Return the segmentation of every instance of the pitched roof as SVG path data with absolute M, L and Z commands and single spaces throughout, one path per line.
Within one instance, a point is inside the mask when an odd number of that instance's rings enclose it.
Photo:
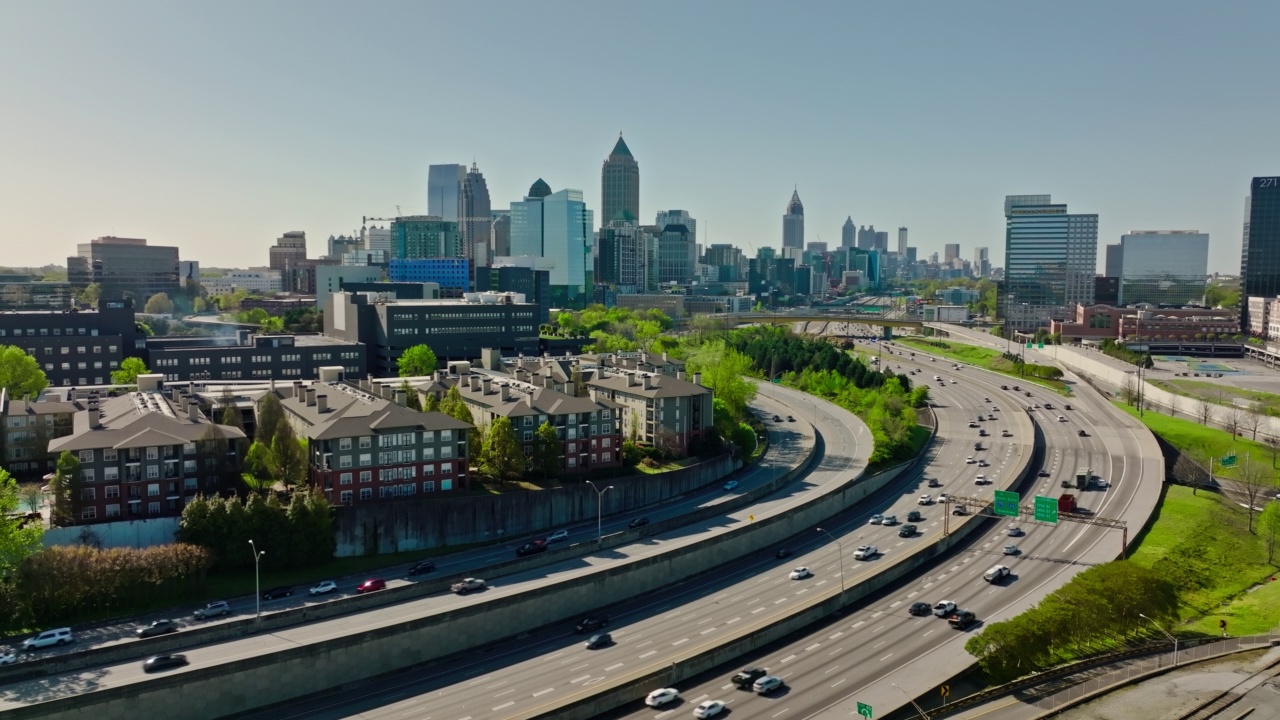
M 509 398 L 504 401 L 501 397 L 501 385 L 493 382 L 488 393 L 482 389 L 472 390 L 465 382 L 457 385 L 464 400 L 471 404 L 482 406 L 495 415 L 507 417 L 522 417 L 528 415 L 559 415 L 592 413 L 614 404 L 604 405 L 585 397 L 578 397 L 547 388 L 513 382 L 509 384 Z M 531 406 L 527 400 L 531 394 L 533 402 Z
M 89 427 L 89 409 L 77 411 L 73 417 L 73 430 L 71 435 L 51 440 L 49 444 L 49 452 L 75 451 L 101 448 L 126 449 L 190 443 L 204 440 L 211 426 L 225 439 L 245 438 L 244 432 L 235 427 L 215 424 L 198 412 L 194 421 L 188 412 L 183 412 L 170 400 L 157 392 L 133 392 L 103 401 L 99 407 L 99 421 L 97 427 Z
M 632 154 L 622 137 L 621 132 L 618 140 L 609 157 L 620 156 L 632 157 Z
M 664 375 L 656 374 L 648 375 L 650 382 L 650 389 L 644 388 L 642 379 L 638 379 L 635 385 L 628 385 L 628 374 L 610 373 L 603 377 L 598 377 L 589 381 L 588 385 L 608 390 L 653 398 L 666 397 L 683 397 L 710 394 L 711 390 L 703 386 Z
M 326 409 L 321 411 L 318 404 L 308 406 L 305 392 L 295 398 L 294 386 L 278 386 L 274 391 L 284 409 L 301 420 L 306 427 L 302 434 L 312 440 L 365 436 L 378 432 L 413 429 L 433 431 L 470 429 L 471 425 L 439 412 L 420 412 L 344 384 L 317 382 L 298 386 L 304 391 L 309 388 L 326 397 Z

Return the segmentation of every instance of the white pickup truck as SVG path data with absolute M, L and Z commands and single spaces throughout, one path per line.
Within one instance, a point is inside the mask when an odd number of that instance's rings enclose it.
M 479 590 L 486 588 L 486 580 L 475 578 L 467 578 L 451 585 L 451 591 L 456 594 L 463 595 Z

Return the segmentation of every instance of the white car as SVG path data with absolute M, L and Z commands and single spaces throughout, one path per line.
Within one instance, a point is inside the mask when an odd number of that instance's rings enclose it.
M 800 566 L 792 570 L 789 575 L 789 578 L 793 580 L 800 580 L 812 577 L 812 572 L 808 567 Z
M 1067 422 L 1067 420 L 1065 416 L 1059 415 L 1058 417 L 1058 421 L 1061 422 Z
M 1007 535 L 1011 537 L 1022 537 L 1025 533 L 1019 526 L 1013 525 L 1008 527 L 1007 531 Z
M 673 688 L 663 688 L 650 692 L 645 699 L 645 705 L 652 707 L 659 707 L 679 699 L 679 693 L 677 689 Z
M 955 602 L 947 600 L 943 600 L 935 604 L 933 608 L 933 614 L 937 617 L 947 617 L 956 610 L 957 606 Z
M 975 480 L 975 484 L 981 485 L 985 484 L 989 481 L 986 479 L 984 474 L 978 474 Z
M 1006 545 L 1003 549 L 1003 554 L 1012 556 L 1020 554 L 1019 548 L 1015 545 Z
M 976 464 L 976 459 L 971 455 L 966 458 L 966 464 Z
M 924 494 L 919 497 L 918 501 L 918 505 L 926 506 L 933 504 L 933 499 L 931 495 L 927 494 Z
M 12 664 L 16 662 L 16 652 L 12 651 L 7 652 L 0 652 L 0 666 Z
M 883 520 L 883 516 L 879 514 L 875 514 L 870 518 L 869 523 L 873 525 L 878 525 L 882 524 Z
M 937 502 L 942 503 L 946 503 L 949 499 L 950 496 L 946 493 L 940 493 L 937 498 Z
M 725 702 L 718 700 L 710 700 L 702 702 L 693 712 L 694 717 L 700 720 L 717 716 L 723 712 L 725 708 Z
M 891 515 L 885 515 L 882 521 L 882 525 L 887 526 L 894 526 L 898 524 L 897 516 Z
M 958 380 L 952 379 L 950 380 L 950 384 L 956 384 Z
M 564 540 L 568 538 L 568 531 L 563 528 L 552 533 L 546 538 L 546 542 L 550 543 Z
M 878 549 L 876 546 L 868 545 L 862 545 L 855 550 L 854 557 L 855 560 L 869 560 L 875 557 L 878 553 Z
M 1009 576 L 1011 572 L 1009 567 L 1002 565 L 998 565 L 989 569 L 983 576 L 984 580 L 990 583 L 994 583 Z
M 324 580 L 309 589 L 309 594 L 313 596 L 326 594 L 336 590 L 337 586 L 335 582 L 331 580 Z

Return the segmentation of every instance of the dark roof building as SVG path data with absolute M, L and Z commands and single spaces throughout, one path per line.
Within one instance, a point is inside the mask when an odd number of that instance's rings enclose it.
M 52 440 L 72 433 L 74 413 L 86 408 L 83 402 L 64 401 L 54 395 L 33 401 L 11 399 L 5 389 L 0 389 L 0 457 L 4 468 L 19 482 L 36 482 L 54 470 L 56 456 L 48 454 L 48 444 Z
M 132 300 L 101 300 L 97 310 L 49 310 L 0 312 L 0 343 L 20 347 L 34 357 L 53 386 L 80 386 L 109 384 L 111 374 L 125 357 L 139 354 L 143 335 L 137 328 Z
M 304 379 L 318 379 L 320 367 L 341 366 L 346 377 L 364 377 L 369 369 L 364 344 L 321 334 L 257 334 L 241 329 L 236 335 L 204 336 L 170 336 L 146 338 L 144 342 L 144 360 L 150 369 L 164 376 L 165 381 Z

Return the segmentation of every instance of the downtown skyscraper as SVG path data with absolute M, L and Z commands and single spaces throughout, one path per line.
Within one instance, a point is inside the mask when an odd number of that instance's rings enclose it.
M 852 221 L 851 216 L 848 216 L 841 230 L 841 248 L 851 248 L 856 247 L 856 234 L 857 230 L 856 226 Z
M 603 163 L 601 179 L 602 187 L 602 227 L 606 227 L 615 222 L 634 224 L 639 223 L 639 189 L 640 181 L 638 165 L 621 135 L 610 154 Z
M 473 260 L 472 267 L 483 267 L 490 263 L 490 245 L 491 203 L 486 181 L 474 163 L 469 172 L 464 165 L 433 165 L 429 167 L 428 186 L 428 215 L 437 217 L 444 221 L 457 223 L 461 257 Z
M 541 258 L 546 261 L 550 272 L 551 307 L 582 308 L 589 302 L 594 284 L 595 261 L 593 243 L 594 213 L 586 207 L 581 190 L 567 189 L 552 193 L 549 185 L 538 178 L 523 201 L 511 203 L 510 253 L 512 257 Z
M 1005 206 L 1006 226 L 1006 262 L 1004 295 L 999 299 L 1002 316 L 1008 327 L 1018 330 L 1033 330 L 1047 324 L 1050 318 L 1067 318 L 1075 304 L 1092 304 L 1096 266 L 1098 216 L 1094 214 L 1068 214 L 1066 204 L 1052 204 L 1050 195 L 1006 196 Z
M 1248 298 L 1252 296 L 1270 299 L 1280 295 L 1280 177 L 1253 177 L 1251 184 L 1250 194 L 1246 199 L 1241 262 L 1241 304 L 1240 311 L 1242 331 L 1247 332 L 1250 327 Z
M 804 210 L 798 194 L 798 190 L 795 190 L 787 206 L 783 219 L 783 240 L 782 245 L 784 258 L 788 249 L 794 249 L 798 251 L 803 251 L 804 245 Z

